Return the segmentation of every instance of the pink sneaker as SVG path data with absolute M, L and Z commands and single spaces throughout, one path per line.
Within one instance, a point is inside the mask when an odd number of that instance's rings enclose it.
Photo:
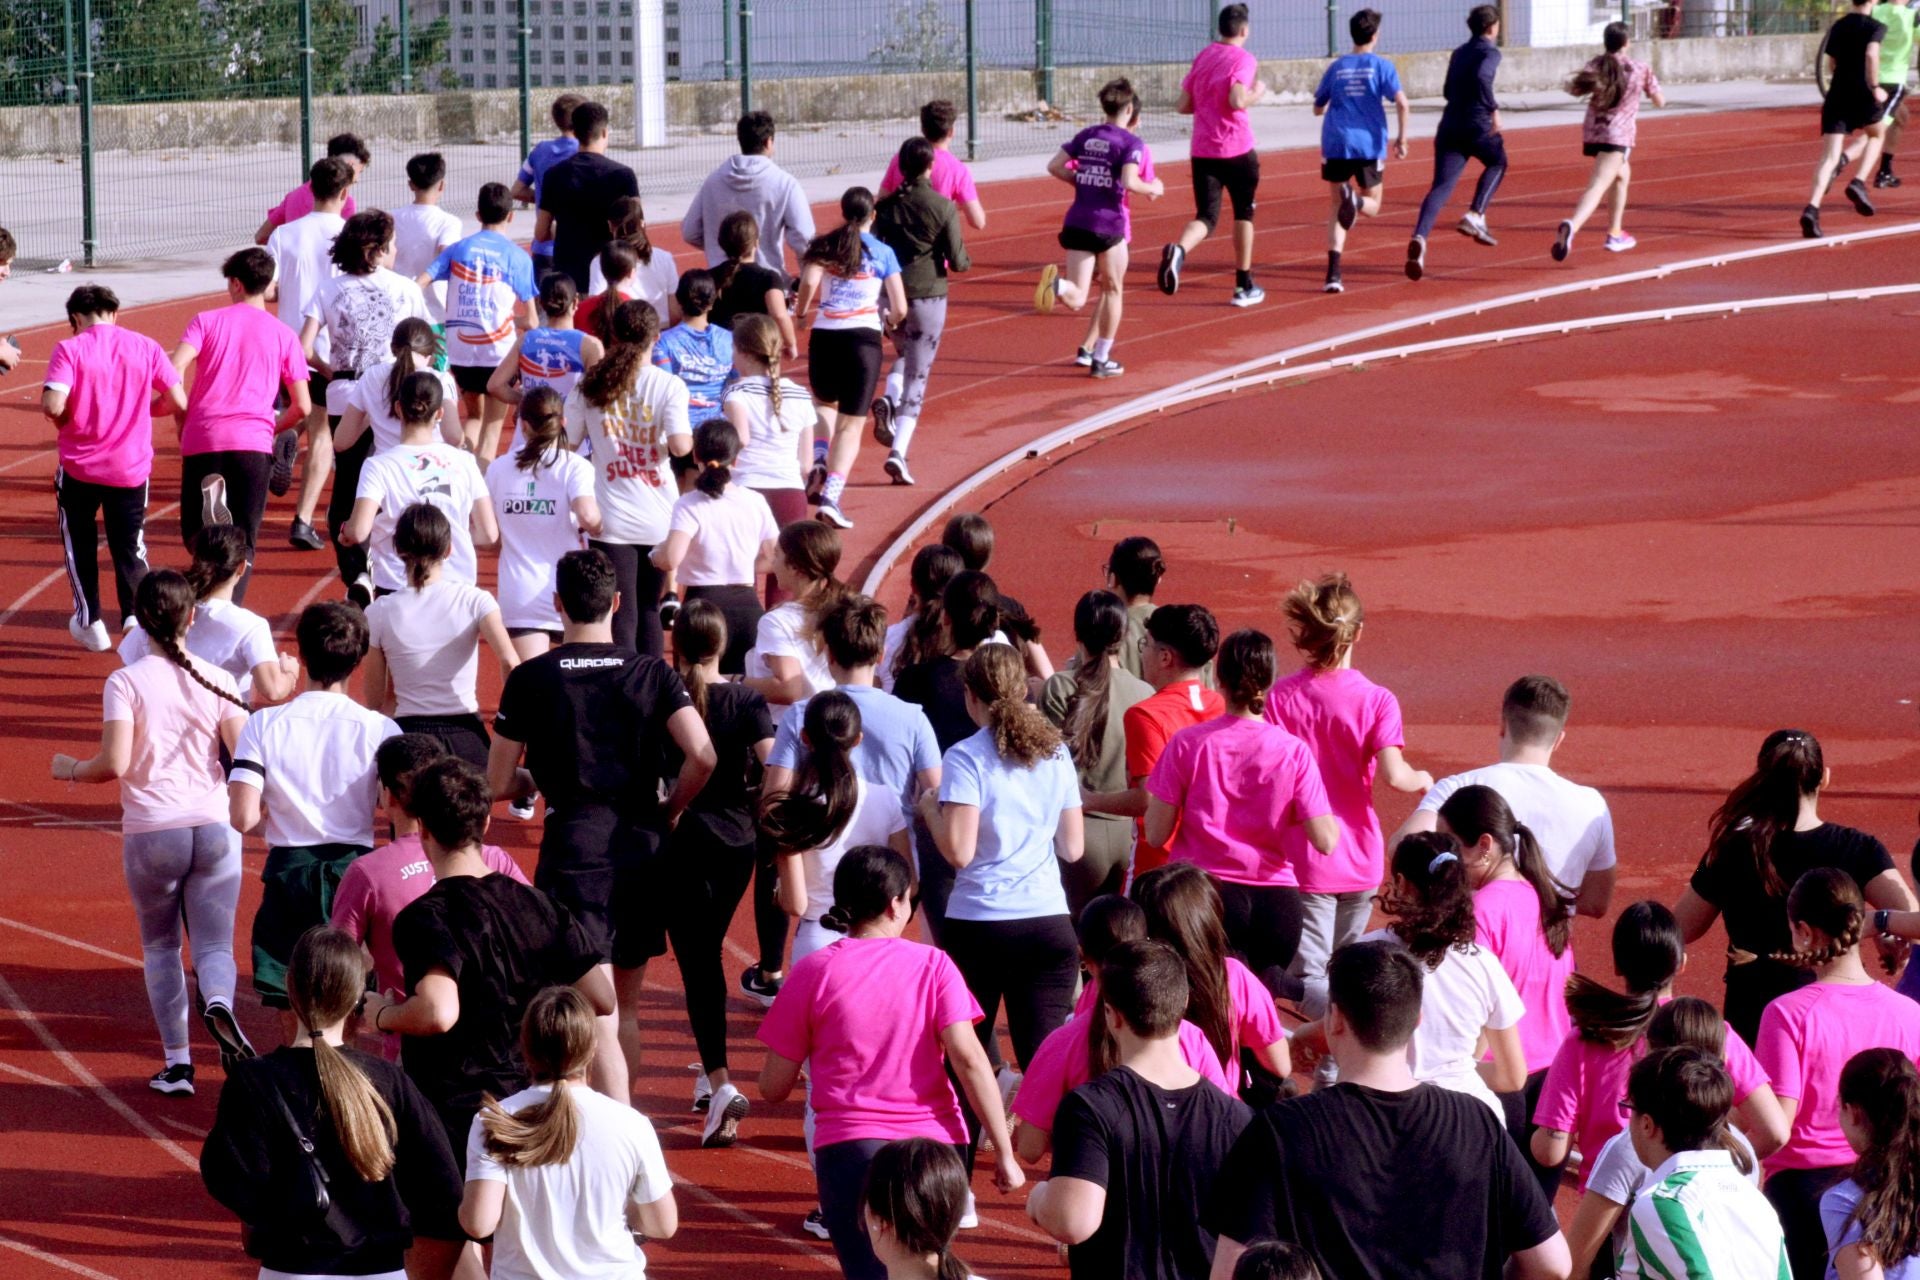
M 1617 253 L 1625 252 L 1636 247 L 1637 243 L 1632 234 L 1624 234 L 1618 235 L 1610 235 L 1606 238 L 1604 247 L 1607 251 Z

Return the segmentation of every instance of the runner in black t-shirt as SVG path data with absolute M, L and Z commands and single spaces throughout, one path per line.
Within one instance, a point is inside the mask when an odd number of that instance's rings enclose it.
M 592 261 L 612 237 L 610 224 L 613 202 L 622 197 L 639 197 L 637 178 L 632 168 L 606 157 L 609 135 L 609 112 L 598 102 L 587 102 L 574 109 L 572 128 L 581 146 L 578 152 L 547 171 L 542 180 L 534 239 L 553 241 L 553 266 L 571 277 L 584 297 L 589 288 Z
M 1187 1064 L 1178 1041 L 1189 993 L 1184 961 L 1164 942 L 1135 940 L 1112 950 L 1101 964 L 1101 1003 L 1087 1016 L 1104 1019 L 1115 1049 L 1115 1067 L 1069 1094 L 1055 1115 L 1051 1177 L 1032 1192 L 1026 1208 L 1036 1223 L 1068 1246 L 1072 1280 L 1179 1280 L 1204 1274 L 1214 1254 L 1214 1236 L 1199 1220 L 1223 1161 L 1253 1116 L 1247 1105 L 1227 1095 Z
M 1874 0 L 1860 0 L 1830 27 L 1826 42 L 1830 86 L 1821 111 L 1823 147 L 1808 203 L 1799 218 L 1803 237 L 1821 238 L 1819 207 L 1833 178 L 1849 159 L 1846 138 L 1857 131 L 1865 134 L 1854 177 L 1843 191 L 1858 213 L 1869 217 L 1876 211 L 1869 198 L 1866 179 L 1877 165 L 1884 140 L 1888 94 L 1880 83 L 1880 44 L 1888 30 L 1870 16 Z
M 584 928 L 564 906 L 508 877 L 492 873 L 479 853 L 493 799 L 486 781 L 474 765 L 449 757 L 426 767 L 413 781 L 409 804 L 422 824 L 423 843 L 436 883 L 395 917 L 392 939 L 410 992 L 403 1001 L 384 993 L 369 993 L 363 1015 L 377 1031 L 403 1034 L 402 1065 L 441 1117 L 454 1151 L 464 1158 L 469 1126 L 485 1095 L 505 1098 L 530 1084 L 519 1048 L 522 1017 L 533 996 L 550 985 L 576 985 L 602 1015 L 614 1010 L 614 989 L 598 966 L 599 955 Z
M 613 1096 L 613 1081 L 628 1079 L 620 1048 L 610 1038 L 616 1030 L 630 1053 L 638 1049 L 637 1009 L 646 961 L 665 952 L 665 921 L 673 905 L 659 883 L 661 841 L 705 785 L 716 764 L 715 747 L 681 679 L 666 663 L 612 643 L 611 618 L 619 603 L 613 566 L 603 552 L 588 549 L 563 555 L 556 569 L 557 598 L 563 617 L 563 644 L 514 668 L 502 692 L 488 774 L 496 799 L 516 799 L 539 791 L 548 805 L 535 884 L 580 917 L 604 960 L 612 963 L 621 1012 L 605 1024 L 593 1083 Z M 668 796 L 661 800 L 662 782 L 672 752 L 682 760 Z
M 1339 1068 L 1340 1084 L 1279 1103 L 1256 1116 L 1222 1167 L 1201 1218 L 1219 1237 L 1212 1280 L 1228 1280 L 1246 1243 L 1271 1237 L 1299 1244 L 1312 1255 L 1322 1275 L 1343 1280 L 1397 1280 L 1410 1274 L 1428 1280 L 1544 1280 L 1568 1276 L 1571 1256 L 1550 1206 L 1495 1110 L 1471 1095 L 1414 1081 L 1406 1052 L 1421 1014 L 1422 967 L 1391 940 L 1355 943 L 1336 952 L 1329 965 L 1328 1039 Z

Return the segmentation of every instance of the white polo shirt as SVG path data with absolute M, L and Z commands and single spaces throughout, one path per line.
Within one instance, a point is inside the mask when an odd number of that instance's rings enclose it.
M 281 705 L 252 712 L 239 735 L 229 776 L 229 784 L 249 786 L 262 792 L 265 840 L 270 849 L 340 843 L 372 848 L 379 787 L 373 756 L 382 742 L 403 732 L 395 722 L 339 693 L 308 691 Z
M 1500 794 L 1519 821 L 1532 831 L 1552 875 L 1570 890 L 1578 890 L 1588 872 L 1611 869 L 1616 864 L 1613 825 L 1607 804 L 1597 789 L 1567 780 L 1547 766 L 1502 762 L 1443 778 L 1426 793 L 1417 809 L 1435 813 L 1456 790 L 1469 785 L 1485 785 Z

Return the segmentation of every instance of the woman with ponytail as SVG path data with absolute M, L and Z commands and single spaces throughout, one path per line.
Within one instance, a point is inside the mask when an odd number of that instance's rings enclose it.
M 1263 1102 L 1273 1100 L 1293 1068 L 1288 1040 L 1271 993 L 1246 965 L 1230 954 L 1217 881 L 1190 863 L 1171 863 L 1141 875 L 1132 885 L 1132 898 L 1144 908 L 1149 936 L 1172 947 L 1186 965 L 1190 995 L 1186 1018 L 1203 1032 L 1231 1083 L 1229 1093 L 1244 1093 Z
M 583 1280 L 641 1275 L 646 1261 L 635 1233 L 651 1241 L 671 1238 L 680 1226 L 672 1179 L 653 1126 L 640 1111 L 594 1091 L 587 1083 L 595 1049 L 595 1014 L 586 997 L 572 987 L 556 986 L 533 996 L 522 1022 L 521 1049 L 533 1084 L 502 1100 L 487 1097 L 472 1123 L 467 1142 L 465 1193 L 459 1211 L 461 1226 L 477 1240 L 492 1236 L 491 1280 L 538 1280 L 556 1275 Z
M 516 653 L 522 660 L 540 655 L 559 642 L 564 629 L 555 601 L 556 567 L 561 557 L 584 546 L 583 536 L 599 533 L 601 520 L 591 462 L 565 447 L 564 404 L 561 391 L 552 386 L 533 386 L 518 401 L 515 452 L 496 458 L 487 468 L 486 483 L 500 529 L 497 589 L 503 620 Z
M 590 543 L 613 561 L 620 598 L 612 620 L 614 643 L 657 658 L 665 651 L 659 608 L 665 577 L 651 564 L 650 553 L 666 539 L 677 488 L 670 466 L 670 458 L 689 454 L 692 444 L 685 383 L 651 364 L 661 316 L 648 302 L 623 302 L 612 315 L 611 344 L 605 357 L 592 367 L 568 396 L 565 413 L 567 447 L 573 448 L 590 438 L 602 528 Z
M 844 692 L 834 690 L 814 696 L 806 705 L 801 736 L 808 753 L 797 770 L 792 789 L 769 794 L 763 801 L 759 830 L 773 849 L 778 873 L 777 901 L 796 921 L 791 957 L 793 964 L 832 941 L 833 930 L 821 922 L 834 905 L 832 890 L 836 868 L 849 849 L 859 846 L 889 846 L 903 857 L 910 856 L 907 829 L 896 792 L 871 786 L 856 770 L 852 753 L 862 740 L 861 714 L 855 701 Z
M 667 317 L 667 305 L 640 298 L 639 279 L 641 264 L 631 246 L 621 240 L 607 242 L 593 261 L 588 295 L 579 303 L 575 321 L 581 330 L 611 348 L 616 340 L 612 328 L 617 309 L 627 301 L 646 300 L 660 317 Z
M 741 450 L 734 468 L 734 481 L 765 498 L 779 527 L 807 519 L 808 514 L 801 459 L 808 446 L 815 417 L 805 389 L 782 375 L 782 338 L 773 321 L 765 315 L 745 314 L 733 324 L 734 362 L 739 375 L 725 390 L 722 413 L 738 434 Z M 765 583 L 765 607 L 773 609 L 791 598 L 770 572 Z
M 1327 962 L 1334 951 L 1358 938 L 1366 930 L 1374 892 L 1385 879 L 1385 843 L 1373 800 L 1376 772 L 1395 791 L 1420 794 L 1434 784 L 1431 775 L 1406 763 L 1401 708 L 1395 695 L 1354 669 L 1354 653 L 1366 619 L 1360 601 L 1344 572 L 1298 584 L 1282 603 L 1292 643 L 1305 665 L 1274 685 L 1263 710 L 1265 719 L 1304 740 L 1315 759 L 1338 830 L 1337 844 L 1326 857 L 1314 857 L 1303 830 L 1291 827 L 1282 833 L 1302 894 L 1302 934 L 1291 972 L 1305 985 L 1302 1007 L 1310 1018 L 1325 1014 Z M 1322 1083 L 1333 1080 L 1331 1057 L 1322 1060 Z
M 373 436 L 367 457 L 377 456 L 401 443 L 405 425 L 395 409 L 405 378 L 420 372 L 435 374 L 442 386 L 442 405 L 457 404 L 458 389 L 450 373 L 436 370 L 433 364 L 440 354 L 440 338 L 425 319 L 407 318 L 394 327 L 389 358 L 367 367 L 353 383 L 333 438 L 336 452 L 355 447 L 369 430 Z M 457 412 L 449 416 L 443 412 L 438 421 L 439 438 L 452 445 L 461 445 L 465 432 Z
M 161 1093 L 192 1095 L 194 1089 L 188 1034 L 189 1001 L 181 954 L 183 922 L 191 940 L 204 1020 L 225 1061 L 253 1053 L 232 1012 L 237 973 L 232 947 L 241 876 L 240 837 L 230 824 L 222 748 L 230 755 L 248 715 L 232 675 L 191 654 L 184 646 L 195 605 L 194 589 L 180 572 L 162 569 L 144 575 L 135 591 L 135 616 L 153 651 L 107 677 L 99 752 L 89 760 L 56 753 L 50 762 L 53 779 L 71 782 L 120 782 L 124 874 L 137 914 L 150 1007 L 162 1042 L 165 1062 L 148 1084 Z
M 1842 870 L 1822 866 L 1799 876 L 1786 898 L 1792 948 L 1781 960 L 1812 969 L 1814 981 L 1775 999 L 1762 1013 L 1754 1054 L 1768 1074 L 1791 1127 L 1785 1145 L 1765 1158 L 1767 1195 L 1779 1213 L 1796 1277 L 1823 1277 L 1828 1257 L 1820 1213 L 1821 1197 L 1849 1174 L 1854 1154 L 1839 1119 L 1840 1083 L 1845 1064 L 1863 1049 L 1892 1048 L 1910 1059 L 1920 1059 L 1920 1007 L 1873 979 L 1861 958 L 1861 943 L 1868 924 L 1867 910 L 1854 879 Z
M 770 506 L 759 493 L 735 482 L 734 469 L 740 454 L 739 434 L 726 418 L 714 417 L 697 426 L 694 433 L 693 458 L 699 467 L 693 490 L 680 496 L 672 508 L 667 539 L 651 553 L 652 565 L 665 574 L 676 576 L 684 601 L 706 600 L 722 610 L 730 640 L 720 668 L 725 675 L 741 675 L 763 614 L 756 585 L 760 574 L 771 570 L 777 557 L 779 529 Z
M 1557 262 L 1567 259 L 1574 237 L 1605 199 L 1611 208 L 1606 250 L 1617 253 L 1633 249 L 1637 242 L 1623 227 L 1631 172 L 1629 157 L 1637 138 L 1637 110 L 1644 97 L 1658 107 L 1666 106 L 1662 88 L 1650 65 L 1629 58 L 1631 29 L 1626 22 L 1611 22 L 1603 29 L 1603 54 L 1589 61 L 1566 85 L 1571 96 L 1588 99 L 1583 127 L 1583 154 L 1594 160 L 1592 175 L 1571 217 L 1561 223 L 1551 255 Z
M 683 321 L 662 333 L 654 351 L 654 364 L 679 377 L 689 388 L 689 420 L 695 428 L 722 415 L 722 396 L 734 372 L 734 339 L 731 330 L 714 324 L 709 319 L 717 292 L 712 275 L 704 270 L 693 270 L 680 277 L 674 294 Z
M 1120 667 L 1120 653 L 1128 627 L 1125 602 L 1111 591 L 1097 590 L 1082 595 L 1074 611 L 1074 631 L 1078 649 L 1073 665 L 1045 681 L 1039 701 L 1040 710 L 1062 731 L 1084 792 L 1116 792 L 1128 789 L 1123 718 L 1127 710 L 1152 695 L 1152 687 Z M 1086 904 L 1097 895 L 1123 893 L 1134 842 L 1134 823 L 1120 814 L 1089 814 L 1085 827 L 1085 857 L 1062 872 L 1070 910 L 1076 921 Z
M 1026 672 L 1017 651 L 1003 644 L 983 644 L 967 658 L 963 671 L 966 709 L 978 730 L 943 754 L 941 789 L 921 795 L 918 811 L 940 856 L 956 872 L 939 935 L 985 1013 L 979 1033 L 984 1048 L 1004 999 L 1016 1060 L 1023 1065 L 1070 1013 L 1077 974 L 1077 947 L 1059 868 L 1083 857 L 1084 839 L 1078 780 L 1058 730 L 1026 700 Z
M 1572 1029 L 1555 1053 L 1532 1109 L 1533 1129 L 1527 1150 L 1536 1168 L 1558 1169 L 1576 1143 L 1583 1157 L 1582 1190 L 1593 1175 L 1600 1149 L 1626 1125 L 1618 1105 L 1628 1070 L 1646 1051 L 1650 1025 L 1671 994 L 1687 958 L 1674 914 L 1658 902 L 1643 899 L 1626 907 L 1614 926 L 1611 939 L 1612 964 L 1621 988 L 1617 990 L 1578 972 L 1567 980 L 1565 1002 Z M 1786 1119 L 1748 1042 L 1728 1025 L 1719 1052 L 1735 1084 L 1735 1116 L 1760 1157 L 1774 1151 L 1787 1137 Z
M 1277 670 L 1272 640 L 1260 631 L 1243 630 L 1230 635 L 1219 647 L 1217 670 L 1226 713 L 1173 734 L 1144 784 L 1148 801 L 1143 836 L 1149 845 L 1168 849 L 1170 861 L 1191 862 L 1219 880 L 1229 942 L 1274 994 L 1299 995 L 1300 984 L 1289 976 L 1303 931 L 1303 904 L 1298 871 L 1307 860 L 1323 859 L 1335 849 L 1340 831 L 1313 755 L 1305 741 L 1262 717 Z
M 416 1244 L 457 1254 L 466 1241 L 459 1225 L 460 1175 L 445 1132 L 430 1105 L 400 1066 L 347 1046 L 348 1026 L 366 992 L 367 961 L 359 942 L 342 930 L 317 925 L 299 937 L 287 974 L 288 997 L 297 1027 L 290 1044 L 230 1068 L 201 1157 L 201 1177 L 212 1196 L 235 1213 L 247 1229 L 246 1246 L 266 1274 L 291 1279 L 348 1275 L 373 1280 L 404 1280 L 403 1259 Z M 323 1171 L 331 1204 L 320 1216 L 312 1213 L 312 1193 L 301 1185 L 310 1162 Z M 296 1144 L 311 1142 L 311 1156 Z
M 182 643 L 189 653 L 233 677 L 239 695 L 265 705 L 282 701 L 293 693 L 300 672 L 296 658 L 277 652 L 271 628 L 264 618 L 240 606 L 238 598 L 248 578 L 252 552 L 243 529 L 229 524 L 203 526 L 194 536 L 190 549 L 194 558 L 185 574 L 196 601 L 189 628 Z M 156 651 L 136 617 L 117 650 L 123 664 L 129 666 Z
M 1566 986 L 1575 969 L 1571 944 L 1573 897 L 1548 871 L 1533 833 L 1516 819 L 1501 794 L 1489 787 L 1471 784 L 1454 791 L 1439 809 L 1438 830 L 1459 840 L 1474 892 L 1477 943 L 1495 954 L 1527 1008 L 1518 1029 L 1527 1078 L 1524 1090 L 1502 1095 L 1510 1133 L 1530 1160 L 1531 1121 L 1549 1065 L 1573 1028 L 1566 1007 Z M 1560 1181 L 1558 1169 L 1534 1165 L 1550 1200 Z
M 752 211 L 741 209 L 728 214 L 720 223 L 717 240 L 725 259 L 711 269 L 718 296 L 711 316 L 714 324 L 734 331 L 737 339 L 740 321 L 752 315 L 766 316 L 776 327 L 780 353 L 789 359 L 797 358 L 799 351 L 793 320 L 788 308 L 787 280 L 782 272 L 756 262 L 760 239 L 759 223 Z
M 483 639 L 498 659 L 503 680 L 521 661 L 494 597 L 471 584 L 449 577 L 445 571 L 452 547 L 451 524 L 438 508 L 423 502 L 402 511 L 394 532 L 394 550 L 406 567 L 407 587 L 382 595 L 365 609 L 370 647 L 365 661 L 364 706 L 393 716 L 404 732 L 432 735 L 451 753 L 485 770 L 492 742 L 479 713 L 477 690 L 479 644 Z
M 1820 1206 L 1831 1262 L 1823 1280 L 1920 1280 L 1920 1071 L 1906 1054 L 1888 1047 L 1862 1051 L 1847 1062 L 1839 1082 L 1840 1125 L 1857 1159 L 1849 1177 L 1825 1192 Z
M 508 405 L 521 404 L 526 396 L 542 386 L 555 390 L 564 401 L 582 374 L 605 354 L 603 341 L 576 326 L 579 295 L 572 278 L 560 272 L 550 272 L 541 280 L 537 302 L 541 326 L 520 332 L 514 345 L 489 379 L 487 394 Z M 525 442 L 517 428 L 511 452 L 519 452 Z
M 757 623 L 754 645 L 745 658 L 746 682 L 778 707 L 794 703 L 835 687 L 818 632 L 819 620 L 849 595 L 849 588 L 836 577 L 843 549 L 839 531 L 820 522 L 801 520 L 779 528 L 771 566 L 789 600 L 764 614 Z
M 1732 791 L 1710 820 L 1707 849 L 1674 911 L 1687 944 L 1704 936 L 1716 918 L 1724 918 L 1728 942 L 1724 1011 L 1730 1025 L 1750 1042 L 1757 1034 L 1762 1011 L 1773 999 L 1813 980 L 1808 968 L 1793 959 L 1785 901 L 1789 887 L 1810 869 L 1835 868 L 1850 876 L 1869 906 L 1903 912 L 1920 908 L 1883 843 L 1868 833 L 1822 820 L 1818 797 L 1831 780 L 1818 740 L 1804 730 L 1786 729 L 1772 732 L 1761 745 L 1755 770 Z M 1876 936 L 1883 961 L 1898 953 Z
M 670 324 L 677 318 L 673 311 L 677 286 L 680 278 L 673 254 L 651 242 L 642 203 L 638 197 L 626 196 L 614 200 L 609 210 L 610 245 L 618 245 L 632 253 L 633 263 L 630 276 L 616 277 L 625 281 L 624 297 L 648 302 Z M 591 263 L 589 271 L 588 293 L 596 296 L 606 293 L 609 277 L 603 268 L 604 256 Z
M 977 1274 L 953 1254 L 952 1247 L 970 1198 L 968 1171 L 952 1147 L 927 1138 L 908 1138 L 886 1144 L 875 1153 L 869 1168 L 862 1202 L 864 1227 L 874 1254 L 885 1269 L 886 1280 L 969 1280 Z
M 722 960 L 727 931 L 757 866 L 756 793 L 775 739 L 775 726 L 763 696 L 721 675 L 721 660 L 729 641 L 728 621 L 717 605 L 695 598 L 679 611 L 673 626 L 674 665 L 705 724 L 717 758 L 713 773 L 667 837 L 664 864 L 675 909 L 667 915 L 667 933 L 682 977 L 688 1013 L 702 1071 L 695 1082 L 694 1107 L 707 1113 L 702 1146 L 730 1147 L 748 1108 L 747 1099 L 731 1081 L 727 1037 L 727 980 Z
M 817 420 L 808 494 L 818 505 L 820 519 L 845 530 L 853 525 L 842 509 L 843 492 L 857 457 L 865 422 L 879 384 L 883 359 L 882 332 L 902 324 L 909 310 L 895 251 L 871 234 L 876 202 L 868 188 L 852 186 L 841 197 L 842 226 L 813 240 L 801 256 L 802 272 L 796 307 L 797 321 L 813 320 L 809 355 L 809 376 Z
M 850 848 L 833 872 L 833 906 L 821 923 L 847 936 L 795 963 L 759 1031 L 768 1051 L 759 1084 L 763 1097 L 777 1104 L 790 1096 L 806 1066 L 814 1124 L 814 1167 L 825 1224 L 847 1280 L 886 1280 L 888 1273 L 861 1226 L 861 1201 L 869 1167 L 888 1142 L 915 1137 L 956 1148 L 969 1141 L 955 1080 L 995 1146 L 995 1185 L 1005 1193 L 1025 1183 L 1012 1146 L 994 1077 L 975 1030 L 982 1012 L 948 953 L 901 937 L 913 916 L 911 867 L 898 852 L 878 845 Z

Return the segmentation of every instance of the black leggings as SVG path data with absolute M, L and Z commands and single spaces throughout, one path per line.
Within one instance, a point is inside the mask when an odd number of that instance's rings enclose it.
M 621 599 L 612 619 L 613 642 L 656 658 L 664 657 L 664 637 L 658 610 L 666 577 L 648 559 L 654 546 L 590 541 L 591 547 L 605 553 L 612 562 Z
M 687 816 L 668 837 L 664 873 L 672 908 L 666 913 L 667 931 L 684 986 L 688 1016 L 703 1070 L 709 1073 L 729 1068 L 726 1021 L 727 987 L 722 960 L 725 936 L 757 862 L 753 844 L 735 845 L 721 840 L 694 815 Z
M 1064 1023 L 1071 1012 L 1079 967 L 1077 940 L 1068 914 L 1015 920 L 977 921 L 948 918 L 942 927 L 943 943 L 985 1016 L 977 1027 L 983 1047 L 993 1035 L 1000 1006 L 1005 1003 L 1009 1030 L 1018 1064 L 1027 1065 L 1045 1037 Z
M 1475 138 L 1441 136 L 1436 139 L 1432 184 L 1421 205 L 1414 234 L 1423 238 L 1429 235 L 1470 159 L 1477 159 L 1484 167 L 1477 183 L 1471 206 L 1472 212 L 1484 214 L 1502 181 L 1507 167 L 1507 159 L 1501 134 L 1489 134 Z
M 683 598 L 686 603 L 704 599 L 722 611 L 725 618 L 727 633 L 727 643 L 720 660 L 720 672 L 724 675 L 744 675 L 745 657 L 756 641 L 758 623 L 764 612 L 754 585 L 743 585 L 691 586 L 684 589 Z
M 777 879 L 776 865 L 770 850 L 761 850 L 753 870 L 753 907 L 760 968 L 765 972 L 777 973 L 783 971 L 790 919 L 784 909 L 779 906 L 775 894 Z
M 217 474 L 225 480 L 226 500 L 234 524 L 244 532 L 250 553 L 255 548 L 269 495 L 268 485 L 273 459 L 271 452 L 230 450 L 207 452 L 182 456 L 181 500 L 179 510 L 182 539 L 189 549 L 203 525 L 204 507 L 201 488 L 206 478 Z M 251 575 L 251 564 L 233 591 L 233 603 L 243 605 Z
M 1289 886 L 1253 885 L 1216 880 L 1223 904 L 1225 933 L 1234 952 L 1276 997 L 1297 1001 L 1305 992 L 1300 980 L 1287 973 L 1299 948 L 1304 922 L 1304 903 L 1299 889 Z
M 1827 1273 L 1828 1247 L 1820 1212 L 1820 1201 L 1827 1190 L 1850 1175 L 1851 1165 L 1815 1169 L 1782 1169 L 1769 1176 L 1764 1187 L 1765 1195 L 1777 1211 L 1785 1237 L 1785 1245 L 1794 1280 L 1823 1280 Z
M 476 713 L 451 716 L 421 715 L 397 716 L 396 722 L 404 732 L 422 734 L 434 737 L 454 756 L 484 770 L 488 767 L 491 739 L 483 722 Z
M 1565 1166 L 1548 1168 L 1538 1163 L 1532 1154 L 1531 1137 L 1538 1127 L 1532 1122 L 1547 1072 L 1547 1067 L 1528 1075 L 1522 1090 L 1497 1095 L 1505 1112 L 1508 1131 L 1533 1173 L 1549 1204 L 1553 1203 L 1562 1181 Z
M 373 436 L 370 430 L 347 449 L 336 451 L 333 463 L 334 469 L 326 509 L 326 518 L 342 583 L 349 588 L 361 577 L 369 573 L 369 555 L 365 541 L 351 546 L 341 543 L 340 536 L 347 527 L 353 513 L 361 473 L 372 451 Z

